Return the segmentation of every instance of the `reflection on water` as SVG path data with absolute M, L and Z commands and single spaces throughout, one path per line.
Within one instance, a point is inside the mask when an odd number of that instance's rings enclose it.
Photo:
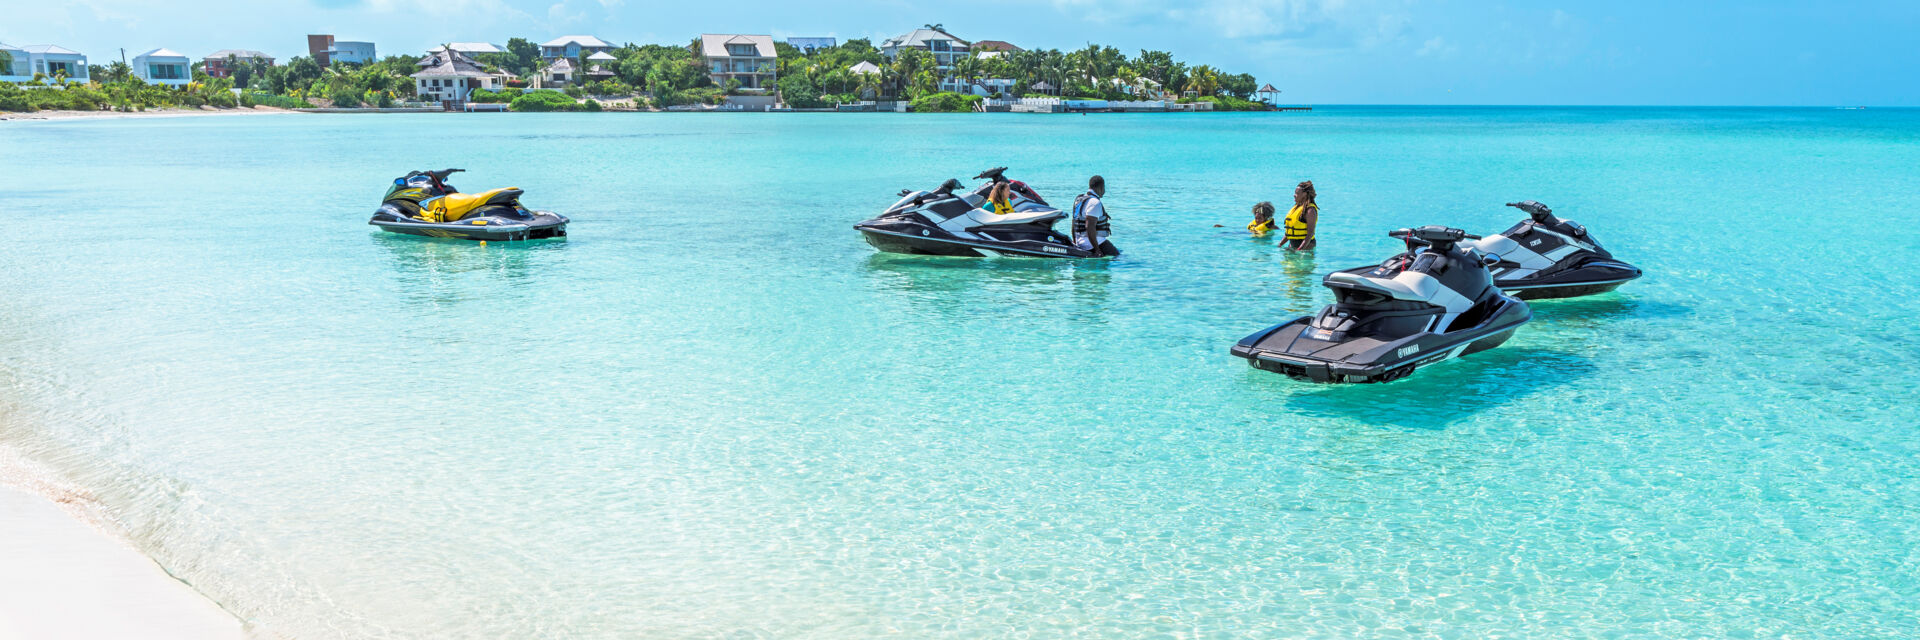
M 538 269 L 546 265 L 550 257 L 568 246 L 564 238 L 516 242 L 490 242 L 483 244 L 472 240 L 423 237 L 375 231 L 373 241 L 387 258 L 395 282 L 399 283 L 410 300 L 434 305 L 454 303 L 494 296 L 498 293 L 470 283 L 476 277 L 511 288 L 529 284 Z
M 1310 309 L 1313 305 L 1314 295 L 1320 283 L 1314 276 L 1316 264 L 1312 251 L 1288 251 L 1278 249 L 1282 254 L 1283 278 L 1280 285 L 1282 297 L 1291 308 Z

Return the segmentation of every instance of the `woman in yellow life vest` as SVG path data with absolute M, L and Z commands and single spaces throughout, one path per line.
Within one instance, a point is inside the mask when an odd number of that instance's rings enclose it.
M 987 210 L 995 214 L 1003 215 L 1013 213 L 1014 209 L 1010 201 L 1010 182 L 997 182 L 989 192 L 989 201 Z
M 1316 194 L 1311 180 L 1299 183 L 1294 194 L 1295 205 L 1289 212 L 1284 220 L 1283 226 L 1285 234 L 1280 245 L 1290 250 L 1302 251 L 1311 250 L 1316 246 L 1317 240 L 1316 236 L 1318 207 L 1314 201 Z
M 1271 202 L 1263 201 L 1253 206 L 1253 221 L 1248 224 L 1247 228 L 1254 237 L 1263 237 L 1278 228 L 1273 217 L 1275 209 Z

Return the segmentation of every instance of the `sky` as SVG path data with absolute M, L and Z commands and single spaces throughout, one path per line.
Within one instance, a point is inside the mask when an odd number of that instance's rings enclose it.
M 0 41 L 13 45 L 56 44 L 84 52 L 95 65 L 163 46 L 197 58 L 221 48 L 256 49 L 284 59 L 305 53 L 306 33 L 376 42 L 380 55 L 415 54 L 444 41 L 504 42 L 515 35 L 539 42 L 561 35 L 591 34 L 616 43 L 685 43 L 702 32 L 883 39 L 934 22 L 961 38 L 1004 40 L 1025 48 L 1075 49 L 1092 43 L 1114 46 L 1134 56 L 1141 49 L 1168 50 L 1182 61 L 1248 73 L 1283 90 L 1282 102 L 1300 104 L 1790 105 L 1920 106 L 1920 0 L 1583 2 L 1520 0 L 980 0 L 969 3 L 892 0 L 729 0 L 717 2 L 602 0 L 0 0 Z

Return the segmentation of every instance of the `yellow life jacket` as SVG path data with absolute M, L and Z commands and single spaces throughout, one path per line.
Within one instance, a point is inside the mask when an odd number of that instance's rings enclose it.
M 1278 228 L 1275 222 L 1271 217 L 1263 221 L 1259 220 L 1248 223 L 1247 228 L 1253 235 L 1262 236 Z
M 1004 203 L 988 200 L 991 207 L 991 212 L 995 214 L 1002 215 L 1010 214 L 1014 212 L 1014 208 L 1010 202 Z
M 1309 206 L 1317 213 L 1317 204 L 1310 202 L 1303 205 L 1299 205 L 1291 209 L 1284 221 L 1285 229 L 1284 241 L 1304 241 L 1312 238 L 1303 216 Z

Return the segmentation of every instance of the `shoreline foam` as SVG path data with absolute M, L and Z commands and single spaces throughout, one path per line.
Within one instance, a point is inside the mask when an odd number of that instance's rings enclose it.
M 0 447 L 0 638 L 102 637 L 207 639 L 248 637 L 239 620 L 192 587 L 169 574 L 152 559 L 111 530 L 90 492 L 62 484 L 13 452 Z

